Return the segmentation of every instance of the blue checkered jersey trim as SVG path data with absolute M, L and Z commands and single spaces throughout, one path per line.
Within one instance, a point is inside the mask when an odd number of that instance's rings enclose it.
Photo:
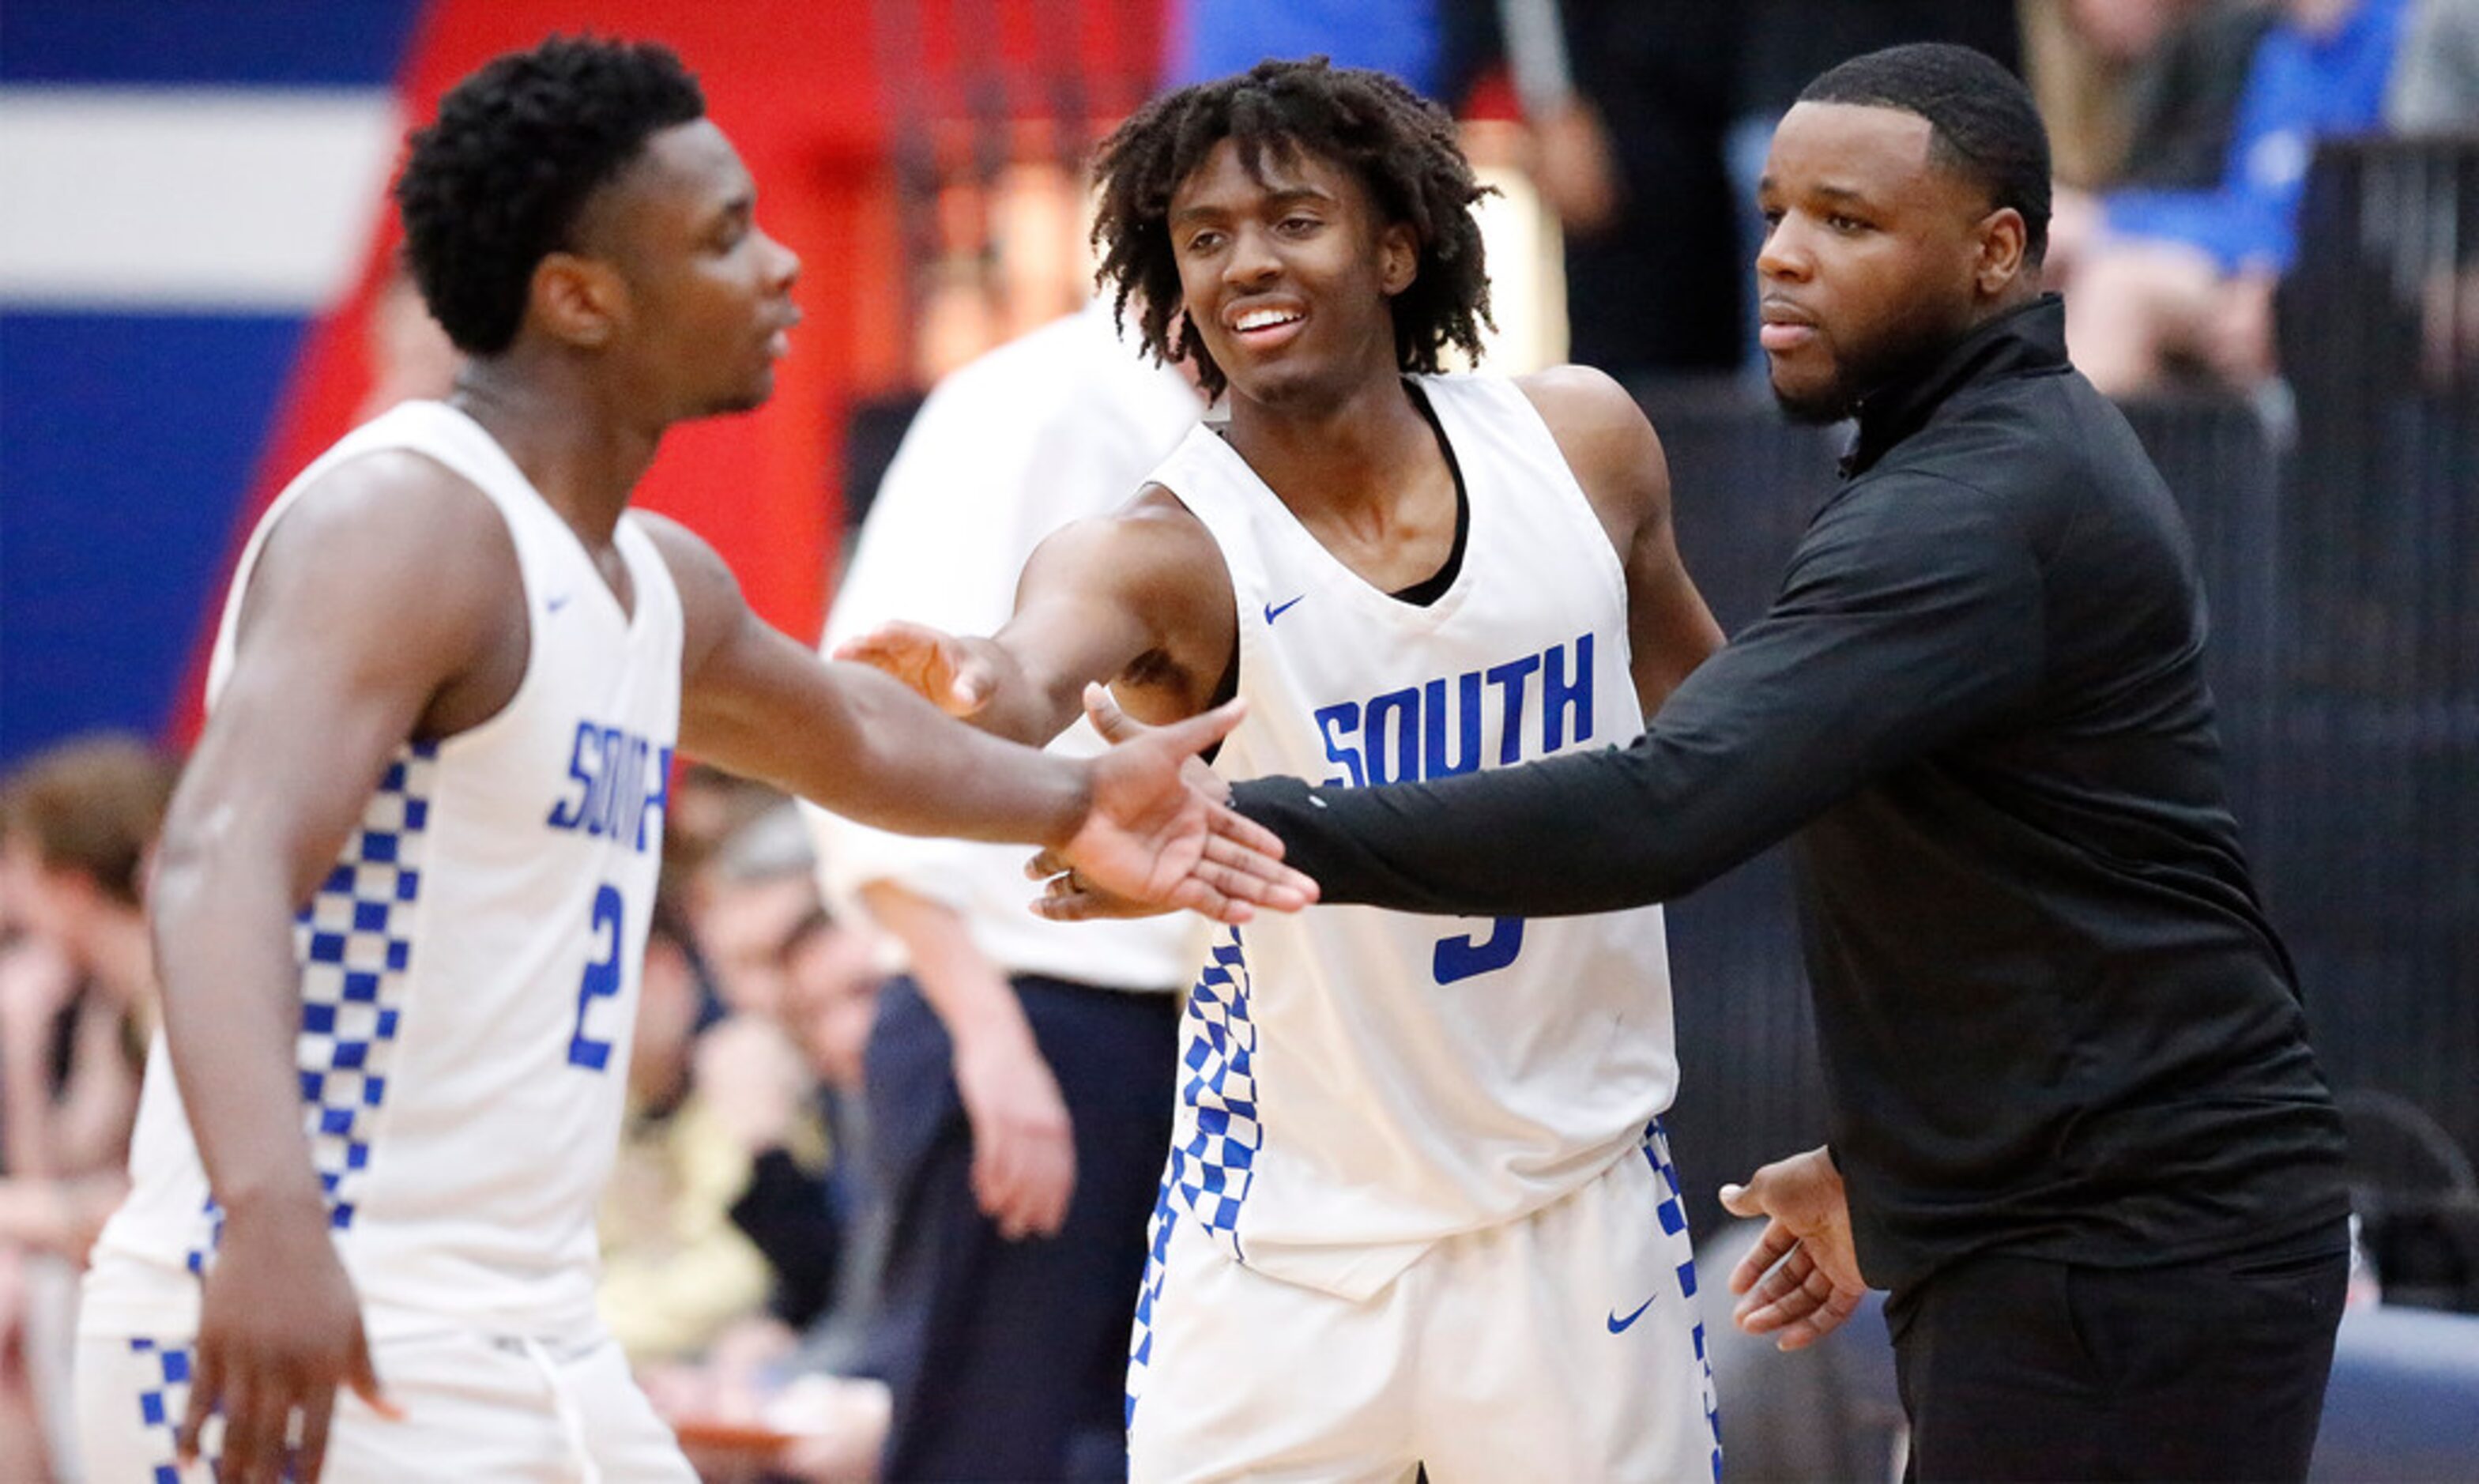
M 335 1231 L 349 1230 L 355 1216 L 354 1183 L 371 1158 L 371 1127 L 384 1102 L 413 950 L 411 926 L 422 889 L 422 863 L 434 789 L 437 744 L 417 742 L 399 749 L 325 881 L 295 920 L 294 940 L 301 1002 L 295 1063 L 306 1129 Z M 212 1197 L 206 1207 L 207 1236 L 187 1259 L 192 1271 L 201 1271 L 219 1241 L 223 1215 Z
M 1172 1196 L 1235 1261 L 1245 1262 L 1237 1226 L 1264 1141 L 1253 1063 L 1259 1031 L 1250 1014 L 1251 982 L 1240 932 L 1235 926 L 1212 951 L 1189 994 L 1187 1008 L 1181 1129 L 1171 1151 L 1167 1179 Z

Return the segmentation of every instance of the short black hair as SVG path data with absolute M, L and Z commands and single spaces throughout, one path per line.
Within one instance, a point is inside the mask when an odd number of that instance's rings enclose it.
M 2052 170 L 2049 136 L 2032 97 L 2022 82 L 1993 59 L 1970 47 L 1942 43 L 1914 43 L 1879 50 L 1843 62 L 1816 78 L 1800 94 L 1799 101 L 1893 108 L 1917 115 L 1931 124 L 1931 158 L 1984 186 L 1994 207 L 2009 207 L 2021 214 L 2027 228 L 2026 258 L 2035 266 L 2044 258 L 2051 214 Z
M 405 258 L 425 303 L 459 349 L 483 356 L 510 346 L 522 323 L 534 269 L 548 253 L 564 248 L 592 192 L 617 176 L 655 132 L 704 116 L 701 89 L 675 53 L 659 44 L 553 37 L 530 50 L 496 57 L 456 85 L 442 100 L 435 123 L 411 135 L 409 157 L 393 189 L 405 230 Z
M 1410 224 L 1419 243 L 1417 277 L 1392 303 L 1398 366 L 1407 371 L 1435 372 L 1446 345 L 1478 358 L 1482 326 L 1493 326 L 1482 238 L 1471 208 L 1489 189 L 1477 183 L 1447 113 L 1388 74 L 1335 66 L 1320 57 L 1303 61 L 1265 61 L 1242 74 L 1172 91 L 1148 103 L 1102 143 L 1094 168 L 1101 194 L 1090 240 L 1104 252 L 1096 282 L 1115 289 L 1114 310 L 1123 322 L 1130 297 L 1139 299 L 1141 343 L 1160 362 L 1192 359 L 1203 390 L 1218 397 L 1228 380 L 1188 325 L 1173 329 L 1183 294 L 1166 220 L 1171 195 L 1220 142 L 1232 139 L 1252 174 L 1269 152 L 1281 159 L 1302 151 L 1353 172 L 1368 191 L 1385 222 Z

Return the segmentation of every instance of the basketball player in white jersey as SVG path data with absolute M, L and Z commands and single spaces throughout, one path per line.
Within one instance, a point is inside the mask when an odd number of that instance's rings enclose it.
M 1155 723 L 1195 716 L 1236 690 L 1256 719 L 1214 761 L 1231 778 L 1288 771 L 1357 785 L 1500 766 L 1566 750 L 1620 744 L 1722 637 L 1675 555 L 1660 445 L 1635 403 L 1605 375 L 1570 367 L 1524 378 L 1435 374 L 1444 345 L 1473 350 L 1488 296 L 1470 172 L 1445 115 L 1381 74 L 1272 62 L 1148 105 L 1104 146 L 1097 238 L 1123 311 L 1135 295 L 1148 349 L 1191 360 L 1228 417 L 1190 435 L 1124 512 L 1056 535 L 1027 564 L 1013 619 L 989 640 L 894 625 L 847 648 L 1002 734 L 1038 740 L 1073 719 L 1087 681 L 1112 680 L 1129 712 Z M 1687 1234 L 1658 1119 L 1676 1087 L 1661 918 L 1646 912 L 1560 920 L 1453 920 L 1341 908 L 1221 934 L 1190 992 L 1178 1114 L 1129 1368 L 1131 1462 L 1137 1478 L 1491 1479 L 1709 1479 L 1719 1462 Z
M 448 94 L 396 184 L 411 265 L 430 308 L 470 360 L 447 401 L 408 403 L 347 437 L 284 493 L 253 535 L 228 598 L 210 673 L 212 714 L 167 822 L 153 899 L 167 1036 L 151 1060 L 133 1156 L 134 1192 L 98 1242 L 80 1336 L 80 1428 L 96 1480 L 201 1478 L 219 1445 L 221 1479 L 688 1479 L 691 1473 L 593 1315 L 593 1207 L 611 1157 L 676 747 L 887 827 L 1067 844 L 1093 870 L 1177 886 L 1193 906 L 1236 920 L 1252 901 L 1296 907 L 1295 885 L 1174 780 L 1181 753 L 1229 729 L 1222 715 L 1142 759 L 1090 769 L 1011 747 L 950 722 L 879 675 L 827 664 L 752 617 L 716 555 L 683 527 L 626 509 L 629 492 L 671 422 L 760 404 L 791 322 L 795 257 L 754 226 L 752 182 L 676 58 L 657 47 L 561 39 L 491 63 Z

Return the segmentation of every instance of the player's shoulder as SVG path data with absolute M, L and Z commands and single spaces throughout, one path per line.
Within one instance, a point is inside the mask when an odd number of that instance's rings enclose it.
M 1149 481 L 1128 501 L 1112 511 L 1066 523 L 1041 543 L 1047 563 L 1072 563 L 1097 579 L 1141 574 L 1153 576 L 1221 569 L 1220 550 L 1208 526 L 1172 490 L 1159 483 Z
M 278 565 L 312 560 L 324 569 L 369 569 L 371 576 L 400 575 L 448 582 L 469 572 L 514 573 L 515 548 L 505 521 L 490 496 L 464 473 L 414 448 L 382 447 L 361 451 L 320 470 L 291 495 L 267 537 L 266 562 Z
M 1572 363 L 1548 367 L 1510 378 L 1556 432 L 1564 426 L 1587 432 L 1633 434 L 1639 430 L 1649 434 L 1650 423 L 1631 394 L 1610 374 L 1597 368 Z

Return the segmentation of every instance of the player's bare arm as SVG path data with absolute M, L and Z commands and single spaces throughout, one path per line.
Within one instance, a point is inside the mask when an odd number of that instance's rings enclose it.
M 890 625 L 841 647 L 837 655 L 875 665 L 985 730 L 1030 743 L 1047 742 L 1083 713 L 1083 687 L 1091 680 L 1111 682 L 1132 714 L 1157 724 L 1205 712 L 1228 669 L 1237 636 L 1231 581 L 1218 548 L 1201 523 L 1159 487 L 1150 487 L 1117 514 L 1068 525 L 1037 546 L 1019 579 L 1015 613 L 997 634 L 984 638 L 951 636 L 915 625 Z
M 676 524 L 650 516 L 646 523 L 680 591 L 684 619 L 681 747 L 728 770 L 766 781 L 864 823 L 903 832 L 1052 846 L 1129 894 L 1239 921 L 1256 905 L 1291 910 L 1315 898 L 1307 880 L 1280 866 L 1276 838 L 1186 785 L 1179 762 L 1227 733 L 1240 715 L 1230 707 L 1156 733 L 1161 744 L 1134 757 L 1121 749 L 1092 762 L 1055 757 L 955 723 L 895 680 L 864 666 L 828 663 L 751 613 L 728 569 L 704 543 Z
M 1632 673 L 1643 711 L 1648 721 L 1674 687 L 1724 643 L 1725 636 L 1696 588 L 1677 551 L 1672 521 L 1672 493 L 1667 462 L 1657 434 L 1631 396 L 1605 372 L 1582 366 L 1560 366 L 1518 379 L 1541 414 L 1620 553 L 1627 584 Z
M 245 595 L 235 663 L 169 809 L 151 900 L 171 1062 L 225 1226 L 204 1285 L 196 1370 L 181 1439 L 194 1452 L 199 1425 L 218 1406 L 226 1419 L 221 1466 L 227 1479 L 274 1478 L 283 1466 L 289 1418 L 302 1416 L 296 1476 L 317 1477 L 337 1385 L 378 1397 L 354 1293 L 329 1240 L 326 1212 L 301 1122 L 294 1055 L 300 1013 L 293 915 L 336 858 L 388 761 L 410 737 L 442 738 L 487 719 L 512 697 L 525 666 L 527 628 L 517 561 L 504 525 L 482 494 L 426 459 L 388 453 L 334 470 L 272 529 Z

